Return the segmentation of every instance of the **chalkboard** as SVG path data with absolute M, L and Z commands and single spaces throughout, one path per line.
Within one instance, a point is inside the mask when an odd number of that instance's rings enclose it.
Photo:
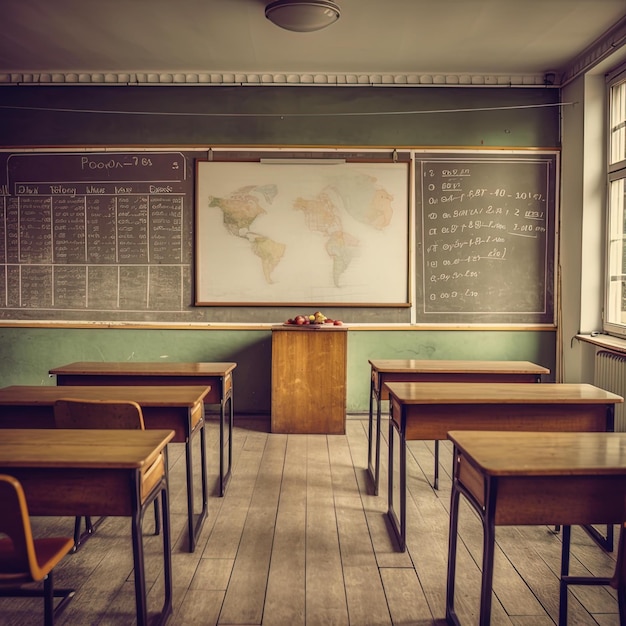
M 416 224 L 417 228 L 416 273 L 416 321 L 438 323 L 519 323 L 554 324 L 554 289 L 557 159 L 556 153 L 480 154 L 459 154 L 424 155 L 416 160 Z
M 174 151 L 83 151 L 39 153 L 32 152 L 0 153 L 0 195 L 3 211 L 0 228 L 0 319 L 53 319 L 168 320 L 191 316 L 193 193 L 192 160 L 189 153 Z
M 248 148 L 211 151 L 207 149 L 160 149 L 86 148 L 78 150 L 42 150 L 0 151 L 0 320 L 69 322 L 230 323 L 279 322 L 303 311 L 285 306 L 194 306 L 194 231 L 195 163 L 200 159 L 253 160 L 263 157 L 381 159 L 381 150 L 315 152 L 300 149 L 252 151 Z M 555 256 L 558 155 L 555 151 L 402 151 L 386 150 L 388 159 L 413 160 L 415 176 L 415 235 L 412 309 L 386 306 L 360 307 L 330 307 L 324 312 L 331 317 L 357 323 L 507 324 L 553 324 L 555 307 Z

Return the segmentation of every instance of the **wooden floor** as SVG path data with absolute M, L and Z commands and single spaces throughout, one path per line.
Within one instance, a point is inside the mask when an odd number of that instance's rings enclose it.
M 386 447 L 380 496 L 374 498 L 366 476 L 367 454 L 367 419 L 348 415 L 346 436 L 269 434 L 269 420 L 237 418 L 234 436 L 234 473 L 225 498 L 216 495 L 218 423 L 211 421 L 208 426 L 211 490 L 209 516 L 194 554 L 186 552 L 186 505 L 183 443 L 170 445 L 174 586 L 174 613 L 168 624 L 296 626 L 444 625 L 451 454 L 449 443 L 441 444 L 440 490 L 432 490 L 433 443 L 409 442 L 408 552 L 398 553 L 390 537 L 386 516 Z M 134 589 L 128 518 L 108 518 L 80 551 L 65 558 L 56 570 L 56 586 L 75 586 L 77 594 L 56 624 L 117 626 L 135 623 Z M 492 625 L 547 626 L 557 621 L 560 538 L 550 527 L 498 527 Z M 461 508 L 457 609 L 463 624 L 476 624 L 482 533 L 476 517 L 466 505 Z M 614 591 L 603 587 L 571 588 L 569 624 L 615 626 L 619 623 Z M 615 557 L 598 548 L 580 528 L 574 528 L 571 574 L 611 575 Z M 162 603 L 161 538 L 146 534 L 146 554 L 150 610 L 157 611 Z M 40 600 L 0 599 L 0 625 L 42 624 Z M 67 518 L 34 518 L 35 534 L 72 534 L 73 520 Z M 146 533 L 154 525 L 151 511 L 145 517 Z

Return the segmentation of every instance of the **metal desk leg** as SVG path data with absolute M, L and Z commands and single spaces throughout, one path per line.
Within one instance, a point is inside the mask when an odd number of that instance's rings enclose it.
M 195 433 L 191 431 L 191 417 L 192 409 L 189 410 L 188 423 L 188 429 L 189 433 L 186 439 L 186 469 L 187 491 L 188 528 L 189 548 L 189 552 L 194 552 L 197 540 L 205 520 L 208 515 L 208 490 L 207 471 L 206 448 L 204 406 L 202 408 L 203 414 L 200 426 L 196 431 L 200 437 L 200 445 L 202 505 L 202 509 L 196 522 L 194 523 L 195 512 L 194 499 L 193 458 L 193 438 Z
M 562 541 L 561 568 L 559 598 L 559 626 L 566 626 L 567 622 L 568 598 L 568 590 L 567 579 L 569 572 L 571 533 L 571 526 L 565 525 L 562 530 Z
M 403 553 L 406 549 L 406 440 L 404 434 L 401 429 L 396 429 L 394 420 L 390 418 L 389 423 L 389 453 L 388 476 L 388 517 L 399 544 L 399 550 Z M 394 451 L 395 447 L 394 442 L 394 430 L 397 430 L 399 441 L 399 509 L 399 518 L 396 514 L 393 504 L 393 483 Z
M 493 570 L 494 564 L 495 542 L 495 502 L 491 502 L 488 495 L 486 510 L 482 517 L 483 525 L 483 558 L 482 573 L 480 605 L 479 626 L 489 626 L 490 624 L 492 601 Z
M 448 558 L 447 581 L 446 606 L 446 623 L 459 626 L 459 621 L 454 608 L 456 562 L 458 535 L 458 516 L 460 497 L 460 492 L 457 487 L 457 481 L 453 480 L 451 492 L 451 499 L 449 525 L 449 537 Z
M 75 521 L 74 540 L 74 545 L 72 549 L 72 553 L 77 552 L 86 542 L 89 539 L 93 536 L 99 527 L 105 520 L 107 516 L 102 516 L 95 520 L 94 522 L 91 517 L 76 517 Z M 82 523 L 83 518 L 85 521 L 85 531 L 81 531 Z M 158 534 L 158 528 L 155 528 L 155 534 Z
M 370 382 L 369 411 L 368 416 L 368 473 L 372 481 L 375 483 L 375 468 L 373 462 L 374 456 L 373 447 L 372 449 L 374 432 L 373 415 L 374 391 L 374 383 L 371 377 Z M 377 495 L 375 489 L 374 494 Z
M 132 519 L 132 537 L 135 592 L 137 620 L 138 626 L 147 626 L 148 618 L 145 578 L 142 527 L 143 510 L 141 506 L 141 497 L 140 472 L 135 472 L 136 477 L 135 484 L 135 510 Z
M 582 527 L 588 534 L 600 547 L 608 552 L 612 552 L 614 548 L 614 530 L 612 525 L 607 525 L 606 530 L 606 536 L 601 534 L 593 525 L 583 525 Z
M 374 381 L 372 378 L 370 386 L 369 416 L 368 431 L 368 469 L 369 475 L 374 485 L 373 495 L 378 495 L 379 491 L 380 473 L 381 423 L 381 404 L 380 393 L 376 390 Z M 374 420 L 373 407 L 376 401 L 376 417 Z
M 588 534 L 600 547 L 608 552 L 612 552 L 614 548 L 614 531 L 612 525 L 607 525 L 607 529 L 606 536 L 602 535 L 593 525 L 584 525 L 580 527 L 588 533 Z M 554 529 L 557 534 L 561 529 L 561 525 L 555 525 Z
M 164 603 L 161 611 L 160 624 L 165 624 L 172 613 L 172 571 L 171 548 L 171 533 L 169 511 L 169 491 L 167 486 L 161 492 L 162 515 L 163 521 L 163 547 L 164 569 Z
M 438 491 L 439 469 L 439 441 L 435 439 L 434 444 L 434 477 L 433 488 Z
M 164 602 L 157 624 L 165 624 L 172 612 L 172 587 L 171 544 L 167 473 L 163 478 L 160 485 L 156 487 L 152 495 L 141 506 L 141 475 L 138 470 L 135 474 L 134 488 L 135 488 L 133 511 L 131 522 L 133 554 L 137 621 L 138 626 L 148 626 L 148 613 L 145 574 L 145 568 L 143 544 L 142 523 L 144 512 L 160 495 L 162 499 L 162 523 L 165 590 L 164 591 Z M 166 451 L 164 451 L 165 457 L 164 462 L 167 469 L 167 458 Z
M 624 526 L 622 529 L 619 541 L 618 552 L 616 567 L 616 573 L 612 576 L 603 577 L 585 576 L 570 576 L 569 571 L 571 532 L 571 526 L 563 526 L 561 566 L 559 602 L 559 626 L 567 626 L 568 608 L 568 585 L 574 585 L 595 586 L 599 585 L 608 586 L 613 586 L 615 581 L 615 576 L 619 579 L 621 575 L 618 572 L 622 569 L 621 560 L 623 557 L 623 538 Z M 626 624 L 626 596 L 624 592 L 623 584 L 618 583 L 617 591 L 618 601 L 619 621 L 620 625 Z
M 161 491 L 161 510 L 163 518 L 163 576 L 165 587 L 164 591 L 165 595 L 163 599 L 163 607 L 161 610 L 161 623 L 165 624 L 172 613 L 172 537 L 170 527 L 170 515 L 169 492 L 167 487 Z M 167 522 L 164 520 L 167 516 Z
M 479 622 L 479 626 L 489 626 L 491 617 L 493 576 L 495 545 L 495 509 L 496 499 L 495 486 L 487 484 L 486 495 L 486 505 L 482 507 L 459 481 L 455 475 L 453 482 L 451 495 L 449 544 L 446 607 L 446 620 L 455 626 L 461 626 L 454 609 L 454 587 L 456 560 L 456 553 L 458 526 L 458 515 L 460 495 L 463 494 L 480 517 L 483 527 L 483 550 Z M 457 456 L 455 449 L 454 458 Z
M 380 462 L 381 440 L 381 428 L 382 424 L 381 413 L 381 400 L 380 395 L 377 395 L 376 400 L 377 405 L 376 420 L 375 451 L 375 491 L 374 495 L 378 495 L 380 480 Z
M 232 435 L 234 416 L 232 380 L 231 387 L 223 394 L 220 406 L 220 497 L 224 496 L 227 485 L 230 479 L 232 467 Z M 225 410 L 228 403 L 228 412 Z

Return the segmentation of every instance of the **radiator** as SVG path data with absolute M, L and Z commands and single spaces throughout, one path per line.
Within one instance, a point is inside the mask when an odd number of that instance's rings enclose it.
M 611 392 L 618 394 L 626 399 L 626 354 L 617 353 L 605 350 L 601 350 L 596 353 L 594 373 L 594 384 L 599 387 Z M 615 431 L 626 432 L 626 414 L 624 403 L 615 404 Z

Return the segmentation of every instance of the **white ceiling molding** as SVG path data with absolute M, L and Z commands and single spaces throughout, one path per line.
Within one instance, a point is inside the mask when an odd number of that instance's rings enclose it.
M 567 84 L 579 76 L 587 72 L 622 48 L 626 45 L 626 17 L 616 24 L 600 38 L 580 53 L 568 66 L 560 77 L 560 82 L 562 86 Z
M 545 75 L 532 74 L 528 75 L 436 74 L 342 74 L 226 73 L 115 73 L 105 72 L 83 73 L 52 72 L 48 73 L 0 73 L 0 85 L 114 85 L 127 86 L 150 85 L 212 85 L 245 86 L 256 85 L 379 86 L 490 86 L 513 87 L 540 86 L 559 86 L 546 83 Z

